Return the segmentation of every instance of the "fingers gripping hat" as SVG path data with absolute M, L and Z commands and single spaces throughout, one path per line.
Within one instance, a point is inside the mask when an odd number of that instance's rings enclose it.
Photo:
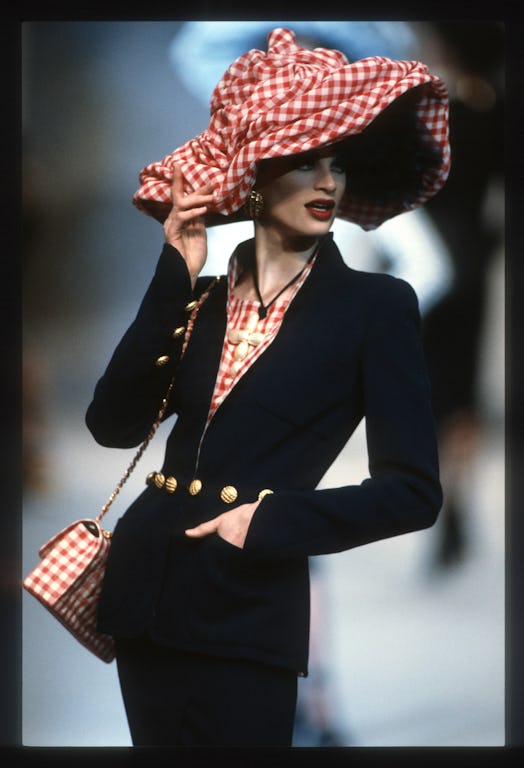
M 433 196 L 443 185 L 449 172 L 450 154 L 448 139 L 448 102 L 446 85 L 420 62 L 395 60 L 384 57 L 370 57 L 351 63 L 340 51 L 323 48 L 307 49 L 297 45 L 293 31 L 280 28 L 269 33 L 267 53 L 256 49 L 250 50 L 232 63 L 212 93 L 209 128 L 162 159 L 148 165 L 139 173 L 140 187 L 132 199 L 137 208 L 163 222 L 171 207 L 171 186 L 174 164 L 180 165 L 186 193 L 211 183 L 215 192 L 215 200 L 207 222 L 211 224 L 246 218 L 243 207 L 255 183 L 258 163 L 264 160 L 297 154 L 340 142 L 347 160 L 347 187 L 337 215 L 368 230 L 375 228 L 388 218 L 417 207 Z

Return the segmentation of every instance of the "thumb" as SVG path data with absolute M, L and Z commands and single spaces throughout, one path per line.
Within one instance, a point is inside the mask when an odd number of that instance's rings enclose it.
M 185 530 L 185 534 L 190 537 L 195 538 L 199 538 L 204 537 L 213 533 L 218 530 L 219 522 L 219 517 L 203 523 L 193 528 L 187 529 Z

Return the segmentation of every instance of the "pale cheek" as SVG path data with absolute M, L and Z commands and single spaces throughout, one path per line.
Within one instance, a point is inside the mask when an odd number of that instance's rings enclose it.
M 278 203 L 268 211 L 269 216 L 273 221 L 292 226 L 298 222 L 305 212 L 303 201 L 288 200 Z
M 305 202 L 303 190 L 297 190 L 294 185 L 290 185 L 285 189 L 279 190 L 279 193 L 268 198 L 266 208 L 269 213 L 279 217 L 282 216 L 296 216 L 301 212 L 304 207 Z

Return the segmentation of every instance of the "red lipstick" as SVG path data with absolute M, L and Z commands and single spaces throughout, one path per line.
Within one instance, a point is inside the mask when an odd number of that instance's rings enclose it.
M 317 199 L 306 204 L 306 207 L 312 217 L 320 221 L 327 221 L 331 218 L 334 207 L 334 201 L 329 199 Z

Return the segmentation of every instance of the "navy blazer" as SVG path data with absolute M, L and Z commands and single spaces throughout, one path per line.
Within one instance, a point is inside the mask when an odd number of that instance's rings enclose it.
M 276 338 L 234 387 L 216 411 L 201 442 L 215 381 L 226 327 L 227 279 L 221 279 L 201 306 L 185 354 L 179 363 L 183 336 L 173 337 L 173 329 L 187 325 L 189 300 L 209 286 L 210 278 L 199 278 L 193 295 L 184 259 L 173 247 L 165 245 L 138 314 L 116 349 L 96 389 L 85 420 L 97 441 L 108 447 L 137 446 L 148 433 L 171 377 L 177 371 L 168 413 L 177 413 L 160 469 L 165 476 L 175 476 L 179 485 L 173 494 L 149 485 L 118 521 L 114 531 L 98 613 L 101 631 L 128 636 L 148 631 L 157 642 L 212 655 L 254 659 L 307 673 L 309 622 L 308 556 L 337 552 L 433 525 L 442 502 L 430 392 L 419 331 L 419 310 L 414 290 L 405 282 L 390 276 L 356 271 L 346 266 L 330 234 L 324 243 L 309 276 L 288 309 Z M 319 490 L 315 489 L 364 416 L 369 454 L 369 477 L 358 484 Z M 253 515 L 243 550 L 214 535 L 190 540 L 183 531 L 238 504 L 255 500 L 262 489 L 270 489 Z M 231 507 L 220 499 L 221 487 L 233 485 L 240 495 Z M 202 482 L 202 491 L 193 497 L 186 489 L 195 476 Z M 160 355 L 170 357 L 160 368 L 155 362 Z M 249 251 L 253 240 L 240 246 Z

